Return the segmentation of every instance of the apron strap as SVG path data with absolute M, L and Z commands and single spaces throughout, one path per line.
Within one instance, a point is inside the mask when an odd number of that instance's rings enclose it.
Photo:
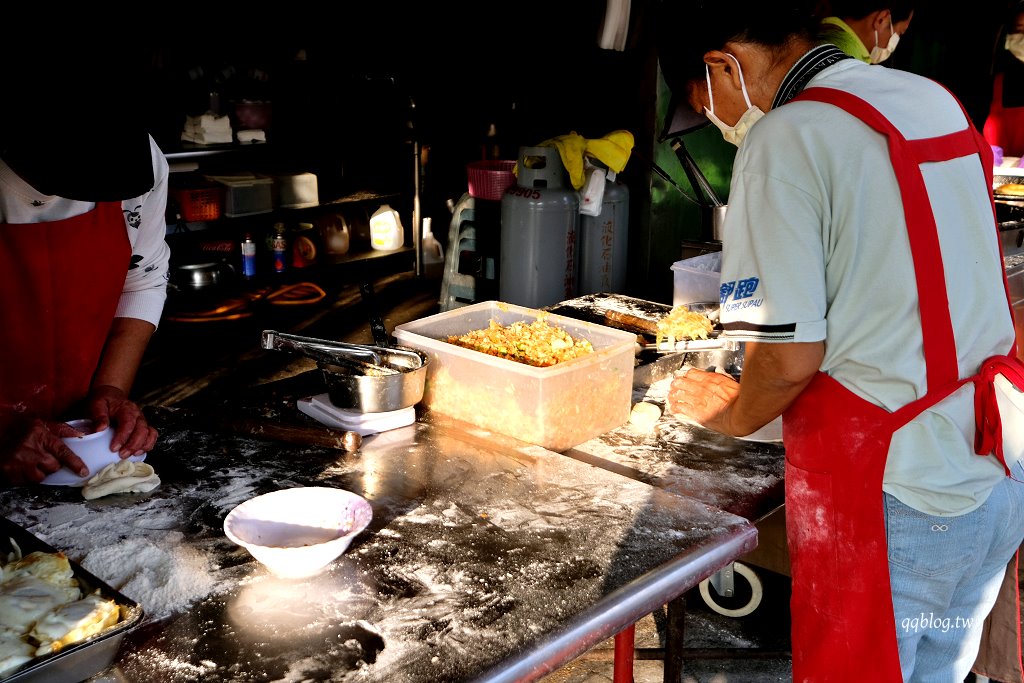
M 887 138 L 890 155 L 901 194 L 917 284 L 927 375 L 928 390 L 944 387 L 960 379 L 937 229 L 920 166 L 922 162 L 945 160 L 979 152 L 970 134 L 971 127 L 953 134 L 909 143 L 899 130 L 874 107 L 855 95 L 831 88 L 813 87 L 804 90 L 795 100 L 810 100 L 834 105 L 845 110 Z M 918 151 L 923 152 L 923 158 L 919 158 Z
M 1017 357 L 1017 343 L 1015 339 L 1008 355 L 987 358 L 976 375 L 960 379 L 936 224 L 920 168 L 921 164 L 945 161 L 977 154 L 989 186 L 992 181 L 992 151 L 961 106 L 968 126 L 963 130 L 937 137 L 908 140 L 875 108 L 860 98 L 847 92 L 825 87 L 812 87 L 804 90 L 795 100 L 811 100 L 841 107 L 886 137 L 903 203 L 918 290 L 925 360 L 927 365 L 927 394 L 893 412 L 890 416 L 894 430 L 899 428 L 967 383 L 973 381 L 975 392 L 975 452 L 983 457 L 993 453 L 1010 476 L 1003 452 L 1002 427 L 994 381 L 997 375 L 1005 376 L 1017 389 L 1024 389 L 1024 364 Z M 1010 314 L 1013 319 L 1012 301 L 1004 271 L 1003 282 Z M 994 198 L 990 196 L 994 227 L 999 231 L 995 215 Z M 1001 240 L 997 240 L 1001 259 L 1002 249 Z

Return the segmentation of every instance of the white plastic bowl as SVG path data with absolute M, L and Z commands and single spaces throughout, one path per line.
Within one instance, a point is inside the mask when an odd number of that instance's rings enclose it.
M 281 490 L 258 496 L 242 503 L 230 511 L 224 521 L 224 533 L 231 541 L 244 548 L 274 574 L 283 578 L 300 578 L 316 574 L 345 551 L 354 537 L 367 527 L 372 518 L 372 508 L 364 498 L 347 490 L 324 487 L 301 487 Z
M 41 483 L 49 485 L 80 486 L 105 467 L 120 460 L 119 453 L 109 450 L 115 429 L 110 427 L 98 432 L 93 432 L 93 423 L 89 418 L 67 421 L 67 424 L 85 433 L 84 436 L 63 438 L 64 443 L 85 463 L 89 470 L 89 474 L 82 478 L 65 466 L 44 478 Z M 127 458 L 133 461 L 144 461 L 146 454 Z

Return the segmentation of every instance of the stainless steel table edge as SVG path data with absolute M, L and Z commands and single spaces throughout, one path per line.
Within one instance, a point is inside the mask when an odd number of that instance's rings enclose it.
M 606 596 L 600 601 L 574 618 L 559 635 L 537 643 L 530 650 L 508 658 L 472 681 L 472 683 L 529 683 L 555 671 L 585 652 L 665 605 L 742 555 L 754 549 L 757 544 L 757 532 L 754 526 L 745 524 L 733 528 L 727 536 L 711 539 L 660 567 L 650 571 Z

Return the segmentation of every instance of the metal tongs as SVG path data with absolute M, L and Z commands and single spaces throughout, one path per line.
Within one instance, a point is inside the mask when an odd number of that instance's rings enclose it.
M 721 350 L 734 351 L 738 349 L 738 342 L 729 340 L 724 340 L 720 338 L 717 330 L 712 332 L 710 338 L 706 339 L 689 339 L 677 341 L 673 339 L 658 342 L 654 347 L 660 352 L 682 352 L 716 350 Z
M 392 346 L 361 345 L 282 333 L 272 330 L 263 330 L 261 347 L 270 350 L 280 350 L 298 353 L 314 359 L 319 362 L 347 367 L 361 374 L 375 376 L 397 374 L 422 365 L 422 359 L 415 351 Z

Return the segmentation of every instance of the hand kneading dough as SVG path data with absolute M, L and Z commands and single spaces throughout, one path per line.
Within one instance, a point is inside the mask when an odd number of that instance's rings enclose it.
M 629 418 L 629 423 L 639 430 L 645 431 L 649 431 L 653 428 L 660 418 L 662 413 L 660 407 L 655 404 L 646 402 L 639 402 L 633 406 Z
M 154 489 L 160 484 L 160 480 L 151 466 L 143 462 L 137 462 L 129 460 L 121 460 L 105 467 L 98 473 L 87 481 L 81 490 L 85 499 L 90 500 L 117 493 L 131 493 L 147 492 Z

